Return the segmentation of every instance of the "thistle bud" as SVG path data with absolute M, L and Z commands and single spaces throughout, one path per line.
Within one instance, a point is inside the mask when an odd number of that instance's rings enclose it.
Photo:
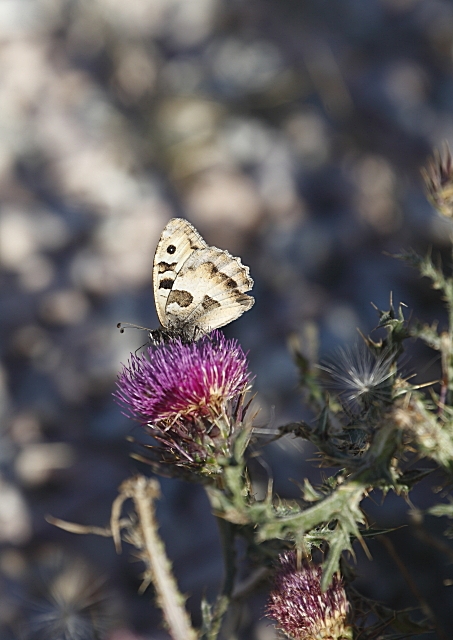
M 271 593 L 267 607 L 267 614 L 277 621 L 278 628 L 282 630 L 286 635 L 294 640 L 352 640 L 352 628 L 346 621 L 349 605 L 341 579 L 335 574 L 329 588 L 323 593 L 321 589 L 322 568 L 304 558 L 299 565 L 295 552 L 286 552 L 279 557 L 280 566 L 277 571 L 274 580 L 274 587 Z

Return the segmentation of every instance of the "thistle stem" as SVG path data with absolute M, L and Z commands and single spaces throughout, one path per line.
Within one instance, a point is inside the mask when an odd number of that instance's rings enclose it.
M 236 574 L 236 560 L 235 537 L 235 525 L 221 517 L 216 518 L 221 538 L 224 561 L 225 573 L 222 594 L 226 596 L 230 597 L 233 591 Z
M 160 490 L 158 482 L 153 479 L 147 479 L 142 475 L 128 480 L 121 486 L 122 496 L 132 498 L 139 520 L 143 543 L 143 550 L 147 557 L 147 564 L 151 572 L 153 584 L 156 590 L 158 604 L 162 609 L 168 628 L 173 640 L 197 640 L 197 634 L 190 624 L 189 617 L 183 603 L 184 599 L 179 591 L 168 560 L 163 543 L 159 536 L 157 522 L 155 517 L 154 500 L 159 496 Z
M 208 640 L 217 640 L 221 627 L 224 616 L 227 611 L 233 592 L 236 574 L 235 526 L 234 524 L 220 517 L 216 517 L 221 539 L 224 562 L 224 570 L 225 572 L 223 586 L 214 608 L 210 628 L 205 637 Z

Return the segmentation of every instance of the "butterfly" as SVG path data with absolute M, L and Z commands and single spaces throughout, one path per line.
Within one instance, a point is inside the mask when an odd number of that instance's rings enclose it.
M 229 252 L 207 244 L 195 228 L 186 219 L 174 218 L 168 222 L 162 233 L 156 249 L 153 268 L 153 287 L 157 314 L 162 328 L 150 332 L 152 341 L 159 342 L 178 337 L 190 341 L 234 321 L 253 306 L 255 298 L 245 293 L 253 287 L 253 281 L 249 274 L 249 267 L 242 264 L 240 258 L 232 256 Z

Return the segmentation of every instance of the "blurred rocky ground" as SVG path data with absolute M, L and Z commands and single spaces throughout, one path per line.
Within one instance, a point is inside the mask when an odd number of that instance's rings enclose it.
M 112 399 L 118 367 L 147 337 L 132 329 L 120 335 L 115 326 L 119 320 L 157 327 L 151 285 L 153 254 L 160 233 L 170 216 L 188 217 L 210 243 L 241 256 L 255 280 L 255 307 L 227 329 L 250 353 L 264 433 L 307 414 L 299 400 L 296 374 L 287 345 L 288 337 L 317 325 L 322 356 L 357 340 L 357 327 L 367 334 L 378 320 L 370 302 L 386 309 L 390 292 L 419 318 L 446 320 L 437 295 L 411 270 L 388 255 L 406 247 L 448 254 L 450 223 L 436 217 L 424 197 L 419 170 L 433 147 L 453 139 L 453 5 L 443 0 L 0 0 L 0 227 L 2 368 L 0 377 L 2 422 L 0 457 L 0 638 L 59 639 L 58 625 L 66 608 L 73 612 L 80 638 L 89 638 L 99 620 L 98 636 L 118 640 L 166 639 L 150 590 L 139 597 L 140 566 L 115 553 L 110 540 L 68 534 L 45 523 L 46 514 L 86 524 L 105 525 L 118 484 L 137 469 L 124 438 L 135 430 Z M 163 479 L 159 516 L 167 548 L 196 619 L 201 595 L 213 597 L 222 573 L 216 528 L 201 488 Z M 420 545 L 410 527 L 393 539 L 414 579 L 447 631 L 452 625 L 451 570 L 435 548 Z M 313 471 L 312 454 L 289 439 L 265 448 L 265 463 L 254 462 L 257 490 L 273 475 L 277 492 L 284 496 L 298 496 L 297 484 Z M 359 570 L 363 592 L 396 607 L 419 605 L 386 553 L 376 543 L 373 563 L 361 558 Z M 263 594 L 240 613 L 243 639 L 268 640 L 277 637 L 263 617 Z M 382 505 L 369 506 L 378 526 L 407 525 L 408 504 L 390 495 Z M 413 344 L 403 363 L 409 374 L 418 369 L 420 382 L 438 378 L 437 365 L 428 352 Z M 430 503 L 431 491 L 420 489 L 412 499 L 420 509 Z M 444 523 L 430 523 L 439 534 Z

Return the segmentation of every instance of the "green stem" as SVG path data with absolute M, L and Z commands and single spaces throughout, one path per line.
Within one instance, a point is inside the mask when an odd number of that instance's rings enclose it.
M 218 598 L 213 611 L 211 626 L 206 636 L 206 640 L 217 640 L 224 617 L 228 609 L 230 603 L 235 581 L 236 573 L 235 525 L 221 517 L 216 517 L 219 529 L 221 539 L 224 562 L 224 580 L 221 593 Z
M 222 590 L 222 595 L 229 597 L 231 596 L 234 586 L 236 574 L 236 560 L 235 537 L 235 525 L 221 517 L 216 517 L 217 522 L 221 538 L 225 572 L 224 580 Z
M 448 320 L 449 324 L 447 353 L 445 358 L 446 362 L 446 371 L 443 372 L 443 376 L 446 376 L 448 381 L 447 386 L 447 391 L 445 405 L 451 405 L 453 384 L 453 352 L 451 347 L 453 338 L 453 281 L 450 277 L 447 282 L 448 290 L 447 298 Z

